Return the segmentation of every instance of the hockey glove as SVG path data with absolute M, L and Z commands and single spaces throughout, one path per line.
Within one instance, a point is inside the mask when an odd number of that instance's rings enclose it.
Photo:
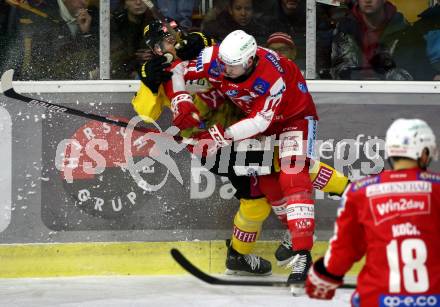
M 177 92 L 171 101 L 171 107 L 173 114 L 173 125 L 177 127 L 181 130 L 184 130 L 188 128 L 199 127 L 200 123 L 200 119 L 199 112 L 196 108 L 194 104 L 191 96 L 186 92 Z
M 200 156 L 211 156 L 215 154 L 219 148 L 227 146 L 231 144 L 232 140 L 225 137 L 225 133 L 223 128 L 220 124 L 216 124 L 203 131 L 199 133 L 192 137 L 198 140 L 197 144 L 194 146 L 193 153 Z
M 166 70 L 171 64 L 167 62 L 167 58 L 164 56 L 155 56 L 150 60 L 146 62 L 141 66 L 140 77 L 142 83 L 150 89 L 153 93 L 157 93 L 159 87 L 161 83 L 171 80 L 172 72 Z
M 191 60 L 197 58 L 197 57 L 204 47 L 212 46 L 215 43 L 214 40 L 201 32 L 191 32 L 185 37 L 183 39 L 181 43 L 176 45 L 177 55 L 182 61 Z
M 343 280 L 343 276 L 336 276 L 332 274 L 327 271 L 324 265 L 324 258 L 320 258 L 314 263 L 309 272 L 307 278 L 305 285 L 305 290 L 307 294 L 310 298 L 328 300 L 332 299 L 335 294 L 335 290 L 342 284 Z

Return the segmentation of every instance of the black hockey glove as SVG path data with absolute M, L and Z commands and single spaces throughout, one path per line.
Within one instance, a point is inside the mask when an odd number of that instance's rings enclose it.
M 166 70 L 171 64 L 167 62 L 167 58 L 164 56 L 155 56 L 150 60 L 146 62 L 141 66 L 140 73 L 140 78 L 143 84 L 149 88 L 153 93 L 157 93 L 159 87 L 161 83 L 171 80 L 172 72 Z
M 203 48 L 211 46 L 215 43 L 214 39 L 206 35 L 201 32 L 191 32 L 182 39 L 182 42 L 176 45 L 177 55 L 180 59 L 185 61 L 195 59 L 203 49 Z

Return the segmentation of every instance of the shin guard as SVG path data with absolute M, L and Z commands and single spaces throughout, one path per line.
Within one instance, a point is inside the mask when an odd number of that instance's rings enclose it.
M 297 197 L 287 199 L 286 211 L 287 213 L 287 221 L 290 233 L 291 233 L 293 250 L 297 251 L 302 250 L 311 250 L 313 246 L 313 237 L 315 225 L 314 212 L 314 207 L 313 200 L 309 198 L 298 199 Z
M 287 220 L 286 207 L 286 203 L 284 199 L 280 199 L 282 200 L 275 201 L 271 201 L 270 203 L 273 211 L 277 217 L 281 222 L 283 225 L 287 226 Z
M 271 210 L 271 207 L 265 198 L 261 198 L 257 199 L 240 199 L 240 207 L 234 219 L 234 223 L 232 241 L 232 248 L 242 254 L 250 254 L 255 245 L 261 231 L 262 224 L 269 215 Z
M 280 178 L 280 183 L 284 193 L 286 202 L 286 210 L 288 227 L 292 237 L 292 242 L 293 250 L 297 251 L 302 250 L 311 250 L 313 243 L 313 235 L 315 226 L 314 213 L 314 203 L 312 199 L 312 185 L 309 176 L 308 168 L 304 168 L 301 172 L 294 174 L 281 173 Z

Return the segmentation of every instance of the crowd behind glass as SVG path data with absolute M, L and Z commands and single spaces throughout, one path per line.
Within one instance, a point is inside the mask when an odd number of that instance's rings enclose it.
M 319 0 L 316 5 L 316 79 L 364 80 L 416 80 L 425 81 L 440 80 L 440 1 L 359 0 L 325 1 Z M 99 0 L 0 0 L 0 70 L 16 69 L 16 80 L 76 80 L 99 79 Z M 233 30 L 242 29 L 255 36 L 258 44 L 272 49 L 292 59 L 304 70 L 306 61 L 306 0 L 269 0 L 263 1 L 241 0 L 214 0 L 214 6 L 203 15 L 200 9 L 201 3 L 196 0 L 156 0 L 156 5 L 163 15 L 174 19 L 186 32 L 201 31 L 219 41 Z M 110 37 L 110 79 L 138 79 L 139 66 L 152 57 L 143 37 L 144 26 L 153 20 L 153 16 L 141 0 L 111 0 Z

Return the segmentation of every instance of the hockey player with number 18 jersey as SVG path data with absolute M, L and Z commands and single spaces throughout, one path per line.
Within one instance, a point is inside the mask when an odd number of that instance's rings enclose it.
M 311 268 L 306 284 L 306 291 L 311 298 L 328 299 L 333 297 L 335 290 L 342 282 L 342 278 L 354 263 L 366 255 L 366 263 L 359 275 L 357 289 L 352 298 L 352 306 L 440 306 L 440 263 L 439 259 L 440 247 L 440 174 L 425 170 L 431 158 L 436 158 L 436 148 L 435 137 L 430 127 L 424 121 L 417 119 L 398 119 L 391 125 L 386 134 L 385 149 L 394 169 L 350 184 L 342 199 L 335 227 L 335 233 L 330 242 L 329 248 L 324 258 L 319 259 Z

